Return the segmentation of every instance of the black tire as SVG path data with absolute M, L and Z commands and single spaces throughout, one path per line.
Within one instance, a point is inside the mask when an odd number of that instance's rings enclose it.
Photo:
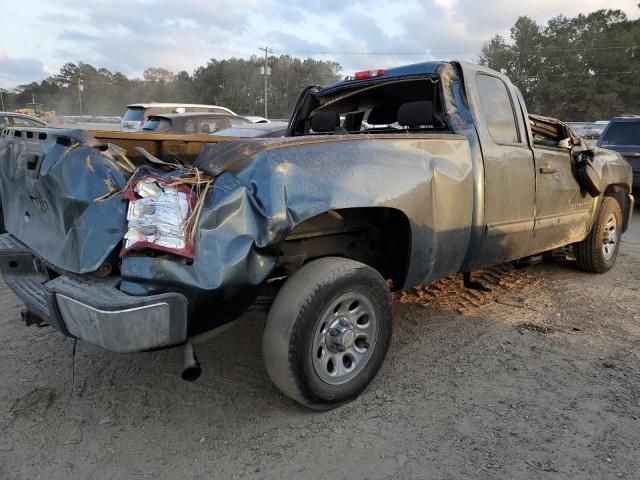
M 620 206 L 616 199 L 609 197 L 604 197 L 594 223 L 590 232 L 586 239 L 581 242 L 574 244 L 574 252 L 576 259 L 578 268 L 584 271 L 595 273 L 603 273 L 612 268 L 615 263 L 619 248 L 622 228 L 622 216 Z M 610 251 L 610 257 L 603 250 L 605 235 L 605 230 L 610 231 L 611 226 L 610 221 L 612 217 L 615 218 L 614 232 L 609 235 L 615 243 Z
M 287 280 L 279 292 L 269 312 L 263 339 L 263 351 L 266 368 L 274 384 L 286 395 L 309 408 L 323 410 L 335 407 L 354 398 L 363 391 L 375 376 L 385 357 L 392 335 L 392 314 L 389 290 L 382 276 L 374 269 L 364 264 L 344 258 L 328 257 L 313 261 L 304 266 Z M 336 347 L 327 343 L 321 357 L 322 345 L 317 351 L 317 360 L 312 357 L 316 354 L 315 340 L 325 341 L 329 338 L 325 325 L 329 322 L 336 322 L 337 308 L 351 308 L 352 303 L 346 307 L 333 307 L 337 301 L 339 306 L 346 297 L 345 304 L 350 302 L 350 295 L 358 295 L 372 312 L 371 332 L 376 335 L 370 352 L 366 350 L 368 358 L 358 363 L 351 373 L 344 373 L 345 377 L 352 374 L 356 376 L 340 384 L 331 384 L 321 378 L 326 372 L 318 373 L 317 362 L 334 355 L 342 355 L 342 361 L 349 355 L 349 351 L 336 353 L 328 350 Z M 356 348 L 358 327 L 354 322 L 350 348 Z M 361 309 L 357 305 L 353 311 Z M 338 348 L 346 348 L 341 343 Z

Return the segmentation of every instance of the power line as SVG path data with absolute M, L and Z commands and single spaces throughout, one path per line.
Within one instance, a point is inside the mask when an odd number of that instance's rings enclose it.
M 367 52 L 363 51 L 337 51 L 329 50 L 323 51 L 301 50 L 288 51 L 282 50 L 276 50 L 276 52 L 283 54 L 325 55 L 351 55 L 355 56 L 360 55 L 397 56 L 422 56 L 427 55 L 437 56 L 464 55 L 482 53 L 478 51 L 456 51 L 444 52 L 432 51 L 398 52 L 390 51 L 386 52 L 378 51 Z M 626 45 L 579 47 L 579 46 L 568 48 L 550 48 L 538 47 L 534 49 L 522 49 L 517 51 L 524 53 L 533 52 L 567 52 L 601 50 L 622 50 L 632 48 L 640 48 L 639 44 L 628 44 Z

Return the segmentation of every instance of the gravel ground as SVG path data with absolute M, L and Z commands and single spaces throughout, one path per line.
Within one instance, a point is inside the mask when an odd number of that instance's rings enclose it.
M 204 369 L 202 377 L 192 385 L 179 379 L 180 357 L 178 350 L 130 355 L 112 354 L 80 342 L 72 361 L 73 342 L 48 328 L 23 327 L 20 323 L 18 301 L 5 287 L 0 287 L 0 420 L 0 479 L 182 479 L 281 478 L 577 479 L 640 478 L 640 214 L 636 217 L 622 244 L 616 268 L 602 276 L 580 273 L 568 262 L 554 259 L 522 271 L 503 266 L 481 271 L 481 276 L 495 288 L 490 294 L 463 290 L 460 277 L 453 277 L 396 295 L 394 342 L 379 376 L 357 401 L 327 413 L 309 412 L 280 395 L 269 381 L 261 361 L 260 340 L 264 317 L 256 314 L 197 350 Z

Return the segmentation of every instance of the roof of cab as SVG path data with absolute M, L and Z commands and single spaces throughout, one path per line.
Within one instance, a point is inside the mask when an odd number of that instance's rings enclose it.
M 228 110 L 224 107 L 214 105 L 200 104 L 176 103 L 157 103 L 153 102 L 151 103 L 142 103 L 128 104 L 126 108 L 140 108 L 163 107 L 173 108 L 182 107 L 189 107 L 212 108 L 216 108 Z
M 430 61 L 383 69 L 385 74 L 379 77 L 356 80 L 353 75 L 349 75 L 344 79 L 326 86 L 322 88 L 321 93 L 336 90 L 346 86 L 351 86 L 374 80 L 379 80 L 388 79 L 396 77 L 402 77 L 424 75 L 429 75 L 437 73 L 440 67 L 449 63 L 444 61 Z

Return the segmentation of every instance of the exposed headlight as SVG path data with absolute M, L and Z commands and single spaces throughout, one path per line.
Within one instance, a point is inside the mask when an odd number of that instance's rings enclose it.
M 128 188 L 124 195 L 129 201 L 127 216 L 128 228 L 124 238 L 124 245 L 121 255 L 135 249 L 141 249 L 150 248 L 169 252 L 190 258 L 194 258 L 194 250 L 193 243 L 190 237 L 191 215 L 195 201 L 195 197 L 190 189 L 184 185 L 172 186 L 169 181 L 161 178 L 148 176 L 142 178 Z

